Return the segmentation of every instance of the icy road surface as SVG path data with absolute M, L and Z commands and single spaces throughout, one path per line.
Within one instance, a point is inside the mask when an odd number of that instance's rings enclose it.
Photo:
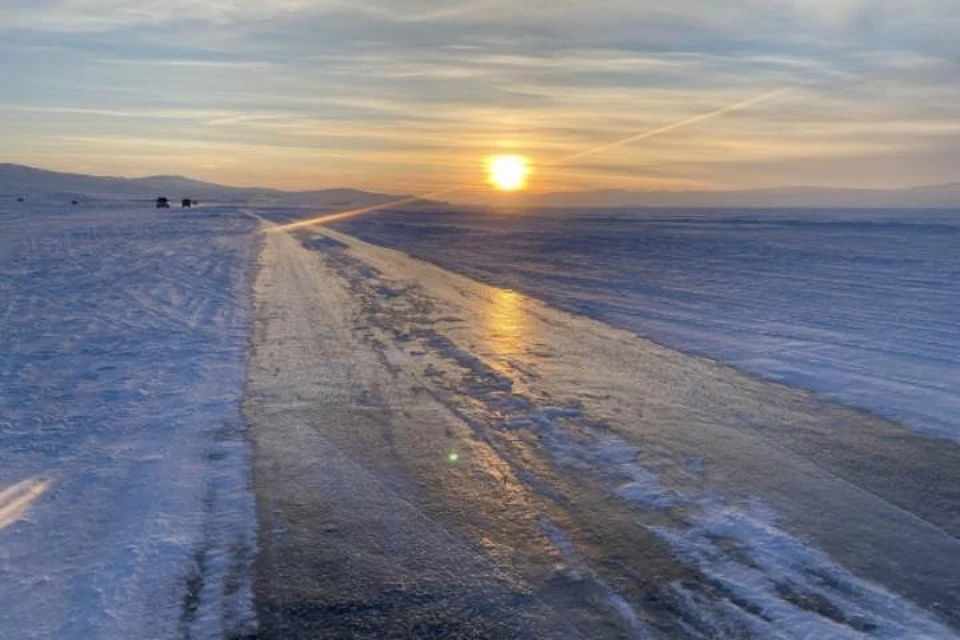
M 244 356 L 251 324 L 249 292 L 258 243 L 254 222 L 234 211 L 155 212 L 152 207 L 12 205 L 0 210 L 0 639 L 115 640 L 219 638 L 252 630 L 250 571 L 256 540 L 254 502 L 249 483 L 251 463 L 240 414 Z
M 244 406 L 256 452 L 254 474 L 261 534 L 254 585 L 261 638 L 817 638 L 955 638 L 960 621 L 960 446 L 771 382 L 759 381 L 709 360 L 681 354 L 630 333 L 329 230 L 265 234 L 256 286 L 256 324 Z
M 553 210 L 493 214 L 467 211 L 387 212 L 338 223 L 338 228 L 367 240 L 399 249 L 486 282 L 513 289 L 627 329 L 684 352 L 707 355 L 751 373 L 817 392 L 822 396 L 893 418 L 919 431 L 960 441 L 960 211 L 904 210 L 639 210 Z

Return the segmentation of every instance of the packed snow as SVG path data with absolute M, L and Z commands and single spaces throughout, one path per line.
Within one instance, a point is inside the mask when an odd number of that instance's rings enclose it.
M 513 289 L 630 330 L 685 352 L 707 355 L 751 373 L 817 392 L 821 396 L 893 418 L 925 433 L 960 441 L 960 215 L 960 211 L 914 210 L 618 210 L 440 211 L 386 212 L 336 223 L 336 227 L 356 236 L 406 252 L 492 284 Z
M 6 203 L 0 211 L 0 603 L 0 638 L 129 639 L 214 638 L 250 631 L 253 623 L 249 572 L 256 546 L 254 501 L 248 484 L 251 462 L 239 406 L 250 321 L 249 289 L 258 242 L 251 219 L 216 209 L 156 212 L 149 205 L 70 205 Z

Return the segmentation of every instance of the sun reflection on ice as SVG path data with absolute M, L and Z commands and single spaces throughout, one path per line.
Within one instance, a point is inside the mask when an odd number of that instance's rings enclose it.
M 527 324 L 523 307 L 523 297 L 516 292 L 504 289 L 494 289 L 486 316 L 486 339 L 490 347 L 496 355 L 508 357 L 517 355 L 529 347 L 529 338 Z

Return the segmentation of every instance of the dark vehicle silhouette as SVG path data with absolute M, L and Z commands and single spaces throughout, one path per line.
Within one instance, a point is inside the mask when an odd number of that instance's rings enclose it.
M 191 208 L 192 204 L 192 203 L 191 199 L 187 198 L 183 198 L 181 202 L 181 207 L 184 208 Z
M 156 209 L 166 209 L 170 208 L 169 199 L 165 197 L 158 197 L 156 201 Z

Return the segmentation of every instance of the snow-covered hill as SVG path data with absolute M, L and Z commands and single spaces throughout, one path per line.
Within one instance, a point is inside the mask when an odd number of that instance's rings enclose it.
M 21 197 L 32 202 L 58 202 L 74 199 L 120 200 L 139 199 L 148 200 L 161 196 L 177 199 L 188 198 L 220 202 L 272 204 L 294 206 L 365 206 L 395 200 L 403 196 L 367 192 L 354 189 L 341 188 L 298 192 L 288 192 L 271 189 L 234 187 L 199 181 L 179 176 L 155 176 L 139 178 L 106 177 L 49 171 L 10 163 L 0 165 L 0 202 L 15 200 Z

